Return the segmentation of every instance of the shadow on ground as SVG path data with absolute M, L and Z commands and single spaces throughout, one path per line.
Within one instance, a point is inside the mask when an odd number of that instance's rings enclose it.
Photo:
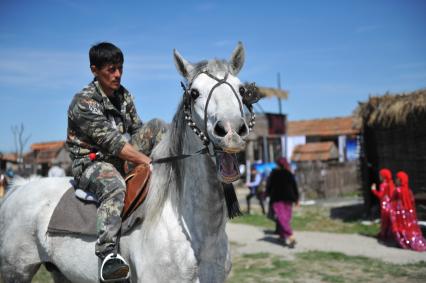
M 365 208 L 363 204 L 354 204 L 352 205 L 348 205 L 339 207 L 335 207 L 330 209 L 330 217 L 333 219 L 338 219 L 343 221 L 344 222 L 352 222 L 365 219 L 364 217 L 365 215 Z

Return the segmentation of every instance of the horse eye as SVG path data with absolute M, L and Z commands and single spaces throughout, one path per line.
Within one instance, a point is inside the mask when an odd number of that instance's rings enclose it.
M 193 99 L 197 99 L 199 96 L 200 95 L 197 89 L 191 89 L 191 93 L 190 91 L 191 96 Z
M 240 95 L 243 96 L 246 92 L 245 88 L 242 86 L 240 86 L 239 91 Z

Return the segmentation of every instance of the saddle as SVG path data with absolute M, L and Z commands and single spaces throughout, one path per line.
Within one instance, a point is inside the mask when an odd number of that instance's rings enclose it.
M 97 199 L 88 199 L 87 196 L 83 197 L 76 197 L 78 189 L 71 187 L 64 194 L 57 205 L 50 220 L 48 227 L 48 232 L 52 234 L 66 234 L 89 235 L 96 235 L 96 227 Z M 127 187 L 124 206 L 122 214 L 122 220 L 123 220 L 121 233 L 125 234 L 133 229 L 132 228 L 143 220 L 142 212 L 138 209 L 145 199 L 147 195 L 149 186 L 148 187 L 151 174 L 149 165 L 143 164 L 137 166 L 127 175 L 125 179 Z
M 126 187 L 127 185 L 124 206 L 122 216 L 123 220 L 127 218 L 142 204 L 146 197 L 148 192 L 148 186 L 151 174 L 150 167 L 148 164 L 140 164 L 134 168 L 134 169 L 130 174 L 125 177 Z

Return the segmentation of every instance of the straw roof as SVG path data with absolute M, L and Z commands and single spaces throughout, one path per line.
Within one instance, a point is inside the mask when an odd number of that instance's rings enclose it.
M 367 102 L 359 103 L 359 105 L 354 112 L 355 122 L 357 127 L 362 127 L 363 123 L 365 123 L 369 126 L 376 125 L 381 125 L 385 127 L 398 124 L 400 125 L 405 123 L 410 114 L 417 112 L 426 112 L 426 89 L 422 89 L 411 93 L 393 94 L 387 92 L 384 96 L 371 96 Z

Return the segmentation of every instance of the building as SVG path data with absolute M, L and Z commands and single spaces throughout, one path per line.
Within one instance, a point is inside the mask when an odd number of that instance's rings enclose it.
M 292 162 L 301 193 L 303 198 L 325 198 L 340 197 L 357 193 L 361 186 L 359 176 L 358 156 L 359 148 L 359 129 L 354 126 L 353 116 L 295 121 L 289 121 L 288 124 L 286 151 L 290 154 L 286 157 Z
M 358 137 L 360 132 L 358 128 L 354 127 L 354 123 L 352 115 L 347 117 L 342 117 L 294 121 L 290 121 L 288 124 L 287 151 L 290 154 L 286 157 L 290 160 L 294 149 L 297 145 L 305 144 L 330 142 L 334 143 L 338 151 L 338 160 L 341 162 L 358 159 L 359 148 Z M 316 145 L 319 149 L 322 145 Z
M 337 161 L 339 156 L 338 150 L 334 142 L 328 141 L 330 142 L 316 142 L 304 144 L 300 144 L 295 147 L 292 152 L 291 159 L 292 162 L 297 162 L 322 161 L 324 162 L 329 161 Z
M 17 154 L 15 153 L 0 153 L 0 171 L 2 172 L 7 171 L 5 170 L 9 168 L 13 168 L 17 167 Z
M 63 169 L 67 172 L 69 172 L 71 165 L 71 160 L 69 156 L 69 153 L 66 147 L 65 141 L 57 141 L 53 142 L 49 142 L 37 143 L 31 145 L 31 152 L 24 157 L 25 164 L 32 164 L 32 172 L 43 176 L 47 176 L 48 171 L 50 167 L 54 164 L 60 164 Z
M 391 170 L 394 176 L 399 171 L 406 171 L 410 178 L 410 186 L 414 194 L 416 201 L 419 218 L 426 219 L 426 96 L 426 88 L 411 93 L 393 94 L 387 93 L 382 96 L 373 96 L 359 105 L 355 112 L 357 120 L 357 124 L 361 129 L 361 168 L 365 202 L 369 208 L 376 202 L 370 191 L 370 184 L 379 182 L 378 171 L 383 168 L 387 168 Z

